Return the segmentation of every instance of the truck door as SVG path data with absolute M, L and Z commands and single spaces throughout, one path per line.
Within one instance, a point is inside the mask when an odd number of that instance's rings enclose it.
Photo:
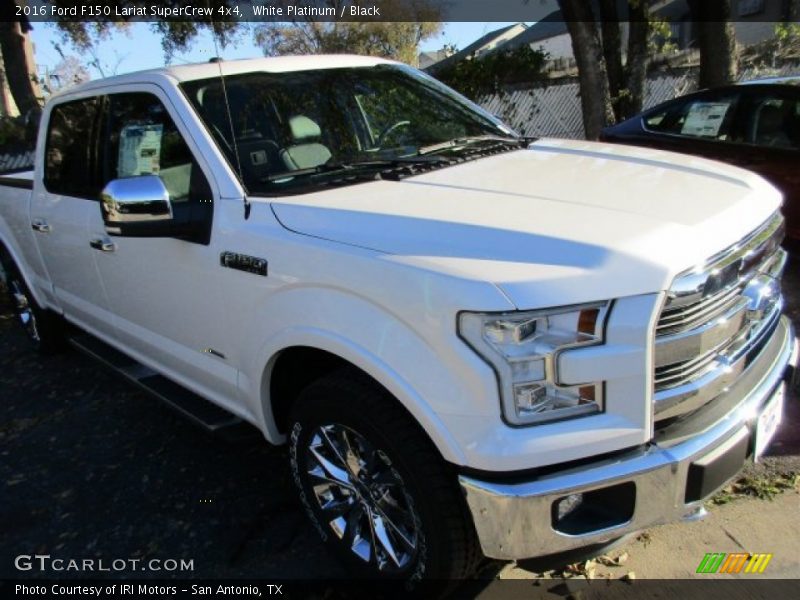
M 100 177 L 97 168 L 97 136 L 102 100 L 99 96 L 56 104 L 51 109 L 44 138 L 39 137 L 44 146 L 37 169 L 30 211 L 31 223 L 56 299 L 68 318 L 93 333 L 109 334 L 113 332 L 113 320 L 108 309 L 109 305 L 94 264 L 95 249 L 91 246 L 87 231 L 91 223 L 102 223 L 99 203 Z
M 229 337 L 224 315 L 226 307 L 226 288 L 219 280 L 220 249 L 213 234 L 208 244 L 171 237 L 140 237 L 108 236 L 101 220 L 90 231 L 91 237 L 113 244 L 108 250 L 94 252 L 96 265 L 114 313 L 118 338 L 127 350 L 143 362 L 149 362 L 173 379 L 196 392 L 221 404 L 231 406 L 237 394 L 237 369 L 229 362 Z M 179 203 L 213 203 L 208 219 L 217 218 L 219 200 L 211 173 L 181 120 L 164 93 L 156 86 L 141 84 L 127 92 L 108 94 L 106 128 L 103 134 L 103 186 L 113 180 L 150 175 L 160 176 L 174 207 Z M 240 199 L 235 202 L 237 209 L 242 208 Z

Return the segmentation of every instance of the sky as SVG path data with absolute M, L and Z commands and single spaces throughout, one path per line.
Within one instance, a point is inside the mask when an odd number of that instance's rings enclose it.
M 96 53 L 107 76 L 163 66 L 164 59 L 159 36 L 151 32 L 149 23 L 133 23 L 127 33 L 115 33 L 108 39 L 97 44 Z M 461 49 L 487 32 L 512 24 L 503 22 L 450 22 L 444 24 L 443 32 L 421 44 L 421 50 L 437 50 L 450 43 Z M 41 76 L 46 68 L 52 70 L 62 59 L 52 44 L 61 42 L 61 36 L 55 28 L 48 23 L 33 23 L 34 28 L 31 34 L 35 47 L 36 60 Z M 204 62 L 216 55 L 212 38 L 205 30 L 196 39 L 190 50 L 173 58 L 172 65 L 190 62 Z M 237 46 L 229 46 L 219 53 L 226 59 L 261 57 L 261 51 L 252 43 L 252 35 L 245 33 Z M 96 69 L 90 68 L 90 75 L 95 79 L 103 76 Z M 61 46 L 65 54 L 79 54 L 68 46 Z M 78 56 L 85 62 L 88 57 Z

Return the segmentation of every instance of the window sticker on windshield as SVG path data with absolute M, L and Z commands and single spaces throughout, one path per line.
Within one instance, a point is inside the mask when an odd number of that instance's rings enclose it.
M 131 124 L 122 128 L 120 135 L 119 153 L 117 171 L 118 178 L 149 174 L 158 174 L 160 170 L 160 158 L 163 124 L 149 124 L 145 125 Z
M 706 137 L 718 137 L 720 129 L 726 114 L 730 107 L 729 103 L 695 103 L 690 108 L 680 133 L 687 135 Z

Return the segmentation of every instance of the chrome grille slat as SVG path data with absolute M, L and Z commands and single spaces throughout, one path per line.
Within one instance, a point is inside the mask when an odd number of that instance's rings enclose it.
M 681 327 L 689 329 L 698 322 L 703 322 L 713 319 L 716 313 L 723 312 L 740 296 L 741 286 L 735 286 L 688 307 L 680 307 L 664 311 L 657 326 L 657 330 L 659 334 L 666 330 Z
M 719 352 L 719 347 L 692 360 L 674 364 L 663 367 L 656 370 L 656 376 L 658 381 L 663 384 L 668 380 L 680 376 L 690 378 L 691 374 L 700 370 L 714 360 Z
M 729 370 L 735 360 L 738 371 L 743 369 L 744 358 L 760 341 L 769 325 L 779 317 L 782 302 L 777 282 L 786 260 L 785 252 L 780 247 L 783 231 L 783 220 L 778 213 L 743 241 L 716 255 L 705 266 L 677 276 L 655 328 L 654 395 L 656 420 L 677 416 L 704 404 L 721 392 L 720 382 L 729 380 L 736 375 Z M 762 299 L 761 290 L 766 290 L 770 293 Z
M 672 317 L 677 314 L 683 315 L 686 314 L 691 314 L 708 306 L 720 302 L 721 298 L 729 296 L 736 293 L 735 285 L 733 286 L 687 306 L 666 306 L 662 312 L 662 319 Z

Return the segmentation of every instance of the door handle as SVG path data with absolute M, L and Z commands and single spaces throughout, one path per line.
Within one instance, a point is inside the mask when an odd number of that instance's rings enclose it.
M 41 219 L 35 219 L 31 224 L 32 230 L 42 233 L 50 233 L 52 229 L 50 225 L 45 221 Z
M 89 244 L 92 248 L 105 252 L 113 252 L 116 250 L 116 246 L 110 239 L 106 238 L 97 238 L 90 241 Z

